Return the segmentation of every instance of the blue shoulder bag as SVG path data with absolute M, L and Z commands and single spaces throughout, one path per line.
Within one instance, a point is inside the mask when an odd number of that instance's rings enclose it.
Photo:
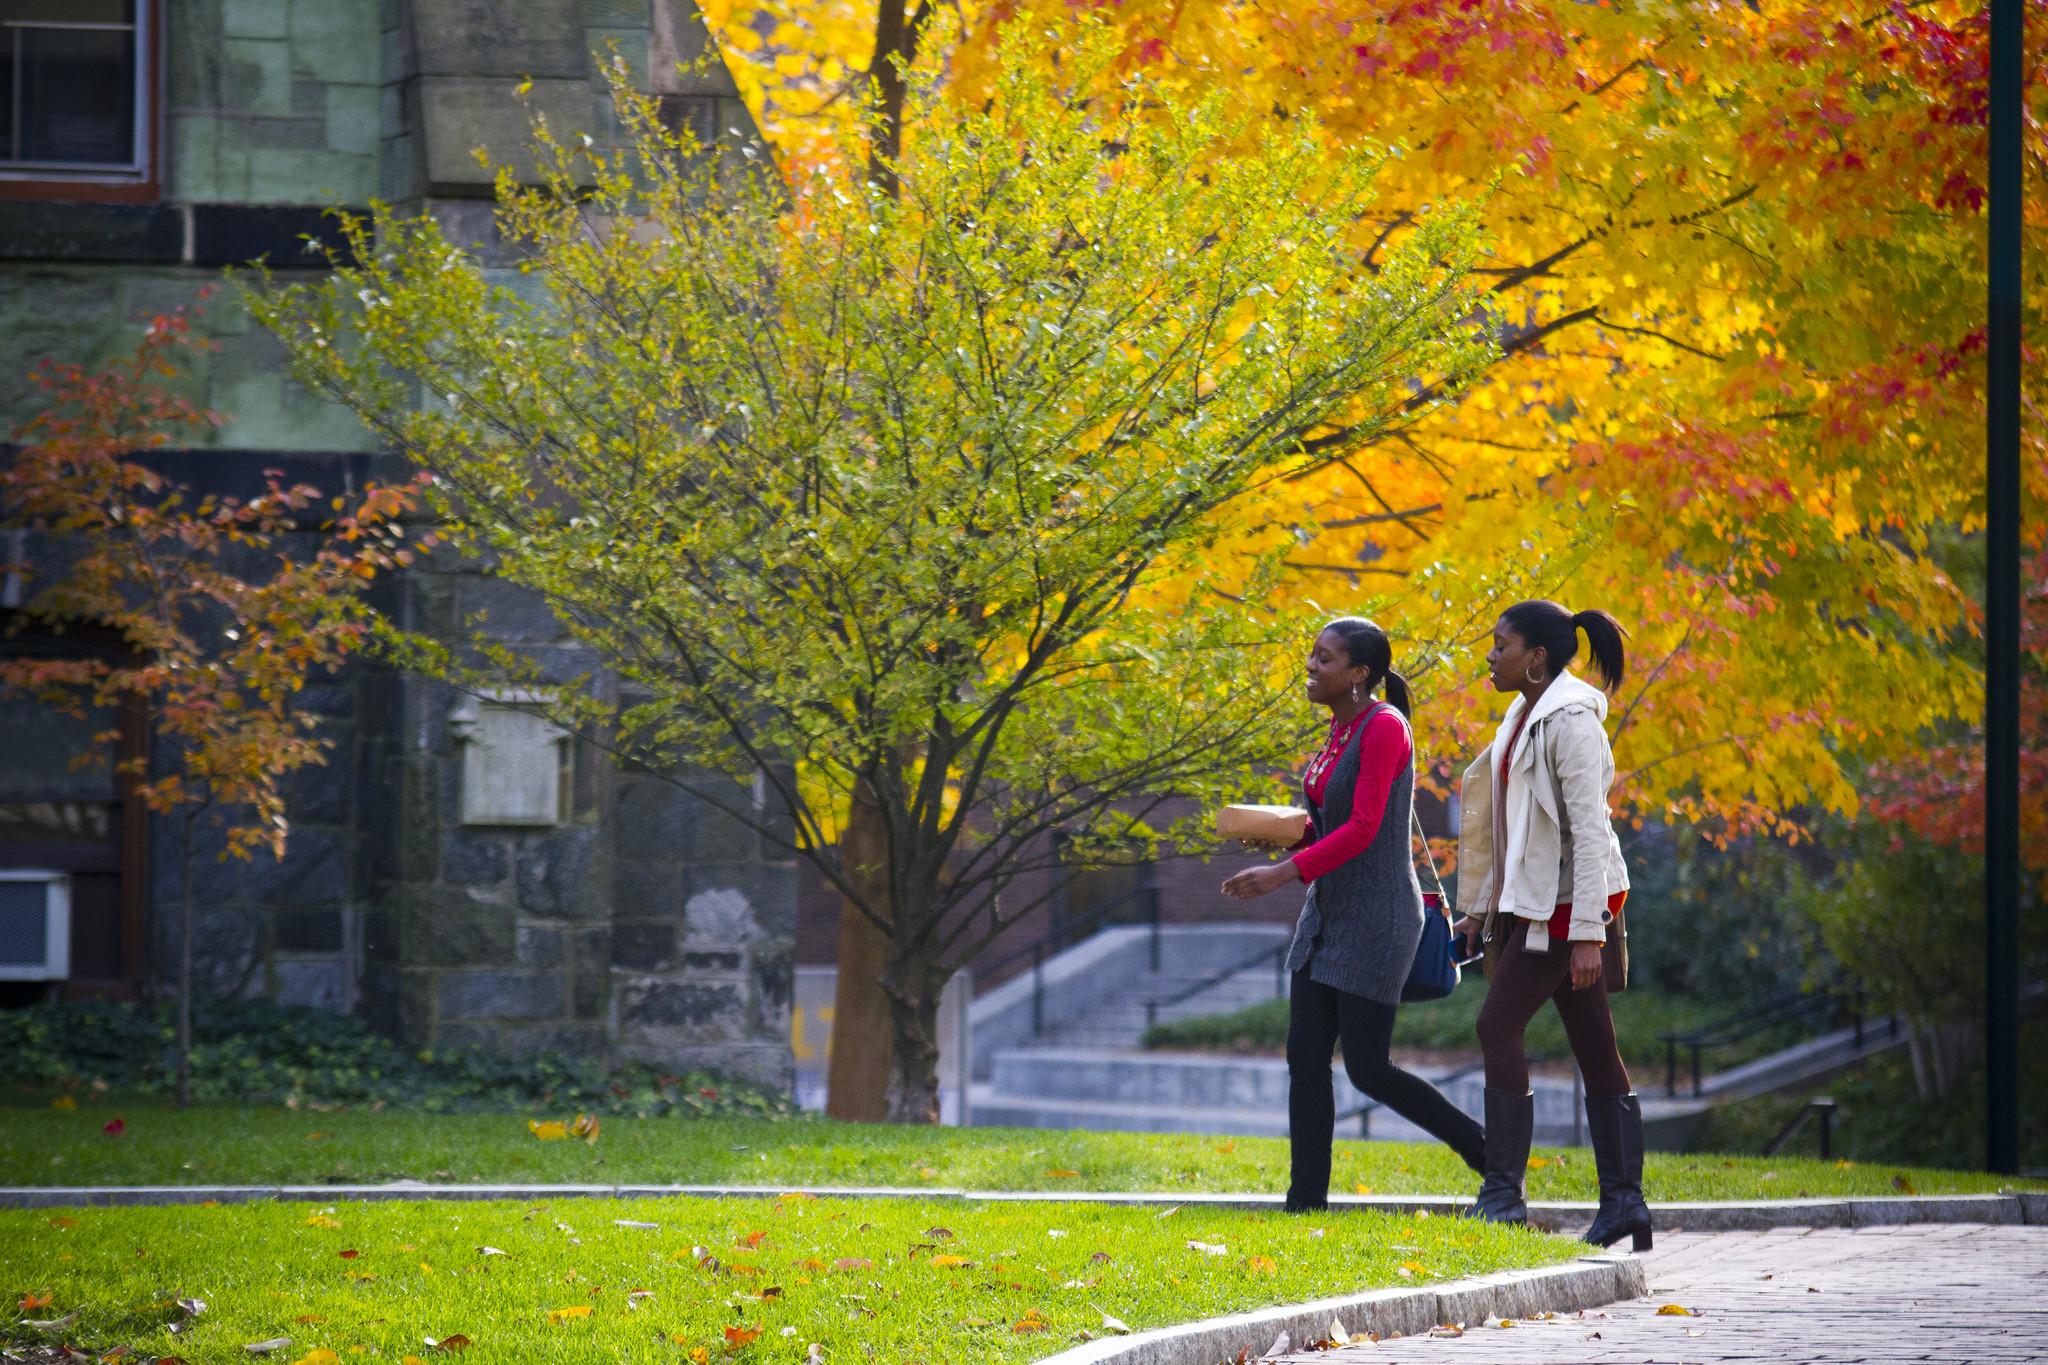
M 1411 818 L 1416 833 L 1421 838 L 1436 890 L 1423 893 L 1425 916 L 1415 958 L 1401 993 L 1402 1002 L 1428 1001 L 1447 997 L 1455 990 L 1461 978 L 1452 934 L 1449 906 L 1426 837 L 1411 806 Z

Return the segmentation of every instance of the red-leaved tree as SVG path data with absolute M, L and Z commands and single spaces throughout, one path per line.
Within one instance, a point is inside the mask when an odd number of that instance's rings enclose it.
M 117 647 L 93 656 L 0 658 L 0 685 L 76 715 L 141 707 L 157 740 L 120 764 L 135 796 L 156 813 L 182 812 L 176 1102 L 190 1102 L 192 868 L 196 826 L 206 817 L 220 830 L 221 857 L 247 858 L 259 849 L 281 859 L 290 833 L 282 780 L 307 765 L 324 763 L 332 742 L 292 700 L 309 678 L 335 668 L 369 638 L 363 590 L 378 573 L 412 559 L 401 518 L 416 502 L 416 486 L 380 486 L 323 504 L 319 490 L 266 470 L 263 491 L 246 499 L 194 491 L 146 461 L 147 452 L 179 448 L 224 419 L 176 394 L 181 356 L 204 344 L 182 312 L 153 319 L 134 353 L 100 370 L 46 363 L 35 376 L 49 400 L 14 436 L 16 448 L 0 477 L 0 512 L 8 526 L 29 530 L 38 553 L 8 569 L 27 580 L 28 596 L 9 626 L 94 631 Z

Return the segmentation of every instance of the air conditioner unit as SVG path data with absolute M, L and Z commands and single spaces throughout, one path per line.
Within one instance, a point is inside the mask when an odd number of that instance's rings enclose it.
M 10 869 L 0 871 L 0 980 L 59 980 L 69 977 L 70 915 L 70 879 L 64 872 Z

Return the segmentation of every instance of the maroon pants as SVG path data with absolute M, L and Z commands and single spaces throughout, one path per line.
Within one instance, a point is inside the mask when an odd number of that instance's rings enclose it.
M 1496 965 L 1477 1024 L 1487 1087 L 1519 1095 L 1529 1091 L 1529 1072 L 1524 1039 L 1527 1026 L 1546 1001 L 1554 1001 L 1589 1097 L 1627 1095 L 1631 1088 L 1627 1070 L 1619 1054 L 1604 981 L 1575 990 L 1570 979 L 1570 943 L 1553 939 L 1547 953 L 1531 954 L 1523 947 L 1532 921 L 1504 914 L 1498 922 L 1511 925 Z

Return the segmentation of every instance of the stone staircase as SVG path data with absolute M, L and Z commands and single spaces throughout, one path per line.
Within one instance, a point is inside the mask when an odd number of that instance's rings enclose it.
M 1267 923 L 1226 923 L 1190 926 L 1118 926 L 1104 931 L 982 994 L 970 1007 L 974 1077 L 989 1080 L 996 1054 L 1021 1047 L 1055 1046 L 1117 1050 L 1136 1048 L 1152 1016 L 1162 1020 L 1228 1013 L 1285 993 L 1279 959 L 1291 937 L 1289 927 Z
M 972 1002 L 972 1125 L 1245 1135 L 1285 1135 L 1288 1080 L 1283 1059 L 1142 1050 L 1137 1046 L 1151 1017 L 1161 1021 L 1226 1013 L 1285 994 L 1276 956 L 1289 939 L 1286 928 L 1266 923 L 1108 929 Z M 1805 1085 L 1905 1043 L 1904 1032 L 1886 1018 L 1823 1034 L 1757 1060 L 1704 1077 L 1696 1098 L 1685 1075 L 1678 1096 L 1666 1096 L 1663 1074 L 1636 1076 L 1651 1147 L 1684 1151 L 1714 1104 Z M 1583 1119 L 1571 1080 L 1540 1076 L 1534 1080 L 1538 1145 L 1582 1143 Z M 1375 1110 L 1363 1117 L 1339 1118 L 1338 1136 L 1413 1141 L 1426 1136 L 1391 1111 Z M 1483 1113 L 1483 1079 L 1439 1069 L 1421 1071 L 1467 1114 Z M 1343 1116 L 1368 1102 L 1333 1068 L 1336 1109 Z
M 972 1086 L 971 1109 L 973 1125 L 1268 1136 L 1286 1135 L 1288 1079 L 1283 1059 L 1053 1046 L 1008 1049 L 995 1054 L 989 1079 Z M 1554 1145 L 1573 1141 L 1576 1108 L 1571 1082 L 1538 1076 L 1535 1081 L 1537 1142 Z M 1339 1118 L 1337 1136 L 1409 1141 L 1427 1140 L 1427 1135 L 1390 1111 L 1377 1109 L 1363 1117 Z M 1418 1073 L 1436 1082 L 1453 1103 L 1476 1118 L 1483 1113 L 1483 1078 L 1475 1071 L 1453 1078 L 1453 1068 L 1421 1068 Z M 1337 1069 L 1333 1069 L 1333 1094 L 1338 1115 L 1346 1115 L 1368 1104 Z

